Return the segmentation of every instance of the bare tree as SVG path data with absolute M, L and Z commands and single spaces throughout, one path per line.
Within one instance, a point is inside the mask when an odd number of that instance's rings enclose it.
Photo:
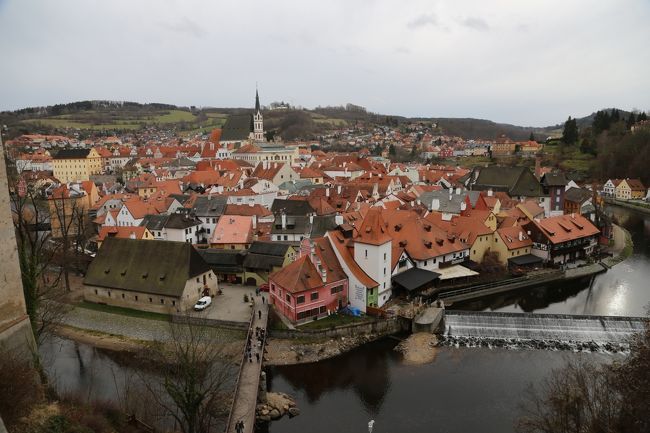
M 167 416 L 172 417 L 178 424 L 183 433 L 205 433 L 214 431 L 227 415 L 230 399 L 229 387 L 231 383 L 232 371 L 232 362 L 223 350 L 223 345 L 216 342 L 211 335 L 212 328 L 195 324 L 188 320 L 183 324 L 170 323 L 170 338 L 166 344 L 161 343 L 153 347 L 149 358 L 162 368 L 161 380 L 157 382 L 149 377 L 142 377 L 146 387 Z
M 517 423 L 517 431 L 523 433 L 644 433 L 650 431 L 650 325 L 646 324 L 646 330 L 635 337 L 631 343 L 629 356 L 622 361 L 611 364 L 603 364 L 597 365 L 585 362 L 573 363 L 553 372 L 539 387 L 531 387 L 521 408 L 522 414 Z
M 77 263 L 85 245 L 87 230 L 88 220 L 85 206 L 83 205 L 85 197 L 75 197 L 71 195 L 66 186 L 55 190 L 48 200 L 50 212 L 53 238 L 57 240 L 59 244 L 57 259 L 62 269 L 64 283 L 66 291 L 70 291 L 70 280 L 69 276 L 73 266 Z
M 43 228 L 48 216 L 48 210 L 39 192 L 33 186 L 25 186 L 20 189 L 20 193 L 16 193 L 11 196 L 12 217 L 16 231 L 17 248 L 27 312 L 29 316 L 37 343 L 40 344 L 53 328 L 60 323 L 65 313 L 65 307 L 60 303 L 55 301 L 64 293 L 61 287 L 61 269 L 53 265 L 57 251 L 57 247 L 51 240 L 51 233 Z

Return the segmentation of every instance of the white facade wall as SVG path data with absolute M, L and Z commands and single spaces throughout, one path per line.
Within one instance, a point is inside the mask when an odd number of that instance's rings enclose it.
M 365 313 L 366 312 L 367 298 L 367 292 L 368 288 L 358 280 L 350 269 L 345 260 L 341 256 L 335 245 L 333 245 L 333 240 L 327 236 L 341 266 L 347 276 L 349 281 L 348 292 L 348 299 L 351 305 Z
M 134 218 L 126 206 L 122 206 L 118 214 L 117 219 L 117 226 L 139 226 L 143 219 L 142 218 L 138 219 Z
M 378 292 L 378 307 L 382 306 L 389 300 L 392 286 L 391 281 L 392 272 L 391 263 L 392 242 L 390 241 L 378 246 L 355 242 L 354 249 L 354 258 L 358 265 L 374 280 L 379 283 Z

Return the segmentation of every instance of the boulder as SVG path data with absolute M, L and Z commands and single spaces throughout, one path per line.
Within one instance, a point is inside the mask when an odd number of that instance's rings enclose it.
M 296 407 L 291 407 L 290 409 L 289 407 L 288 413 L 291 418 L 299 415 L 300 414 L 300 410 Z
M 279 410 L 275 408 L 273 408 L 269 413 L 269 415 L 272 420 L 276 420 L 280 418 L 281 416 L 281 414 Z

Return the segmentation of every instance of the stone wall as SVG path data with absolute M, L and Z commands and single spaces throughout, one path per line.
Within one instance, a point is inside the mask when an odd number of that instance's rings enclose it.
M 403 318 L 392 318 L 357 324 L 346 325 L 324 329 L 312 330 L 314 329 L 278 330 L 269 329 L 269 336 L 273 338 L 290 339 L 298 338 L 303 339 L 325 339 L 341 337 L 350 337 L 362 335 L 386 336 L 403 332 L 409 332 L 411 328 L 411 321 Z
M 29 321 L 26 313 L 16 241 L 10 202 L 6 167 L 3 158 L 0 162 L 0 345 L 9 338 L 14 339 L 17 333 L 21 335 L 20 344 L 28 344 L 33 345 L 33 336 L 28 332 L 26 336 L 24 332 L 26 324 L 29 328 Z M 0 139 L 0 155 L 4 155 L 4 148 Z

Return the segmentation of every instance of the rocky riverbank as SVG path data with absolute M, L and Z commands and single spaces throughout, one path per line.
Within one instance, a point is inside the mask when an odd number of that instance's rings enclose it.
M 256 407 L 256 420 L 262 422 L 267 422 L 279 419 L 286 415 L 293 417 L 300 414 L 300 410 L 297 408 L 296 403 L 291 396 L 283 393 L 267 392 L 265 401 L 259 403 Z
M 374 335 L 362 335 L 352 337 L 342 337 L 314 342 L 310 341 L 291 339 L 271 339 L 267 341 L 265 360 L 265 364 L 270 366 L 279 365 L 289 365 L 315 362 L 334 357 L 367 343 L 382 337 Z
M 429 363 L 435 360 L 437 353 L 436 347 L 438 344 L 438 340 L 435 334 L 421 332 L 411 335 L 396 346 L 394 350 L 401 353 L 405 363 L 416 365 Z
M 578 352 L 629 353 L 629 344 L 610 343 L 600 344 L 593 341 L 588 342 L 549 340 L 528 340 L 506 339 L 499 338 L 491 339 L 486 338 L 466 337 L 440 336 L 440 345 L 455 347 L 466 347 L 470 348 L 475 347 L 495 348 L 518 349 L 527 349 L 550 350 L 554 351 L 565 350 Z

